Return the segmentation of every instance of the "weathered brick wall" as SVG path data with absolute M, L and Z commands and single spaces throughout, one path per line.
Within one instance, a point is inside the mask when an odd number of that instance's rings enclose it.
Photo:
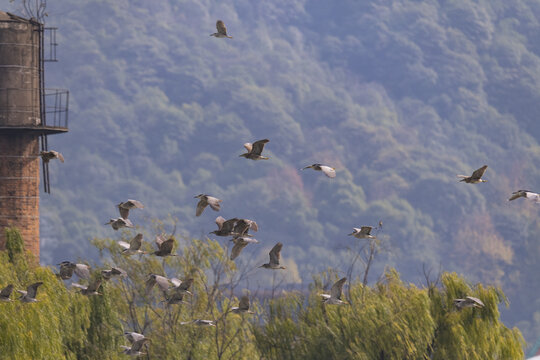
M 0 250 L 5 250 L 5 227 L 13 226 L 19 229 L 24 240 L 26 250 L 30 250 L 39 261 L 39 178 L 40 172 L 39 139 L 36 135 L 26 134 L 0 134 Z

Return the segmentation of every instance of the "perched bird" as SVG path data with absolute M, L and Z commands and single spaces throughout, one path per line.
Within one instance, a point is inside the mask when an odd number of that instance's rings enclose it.
M 123 334 L 126 338 L 126 339 L 132 343 L 139 340 L 145 339 L 145 336 L 142 334 L 135 332 L 124 332 L 124 334 Z
M 119 217 L 121 218 L 110 219 L 108 223 L 105 223 L 105 225 L 109 225 L 110 224 L 114 230 L 118 230 L 118 229 L 126 227 L 129 228 L 133 228 L 134 226 L 132 222 L 128 219 Z
M 535 202 L 540 203 L 540 194 L 536 193 L 526 190 L 520 190 L 513 192 L 511 197 L 509 198 L 509 202 L 510 201 L 523 197 L 527 199 L 531 200 Z
M 7 302 L 11 301 L 10 296 L 13 290 L 14 286 L 15 285 L 10 284 L 8 285 L 0 291 L 0 301 Z
M 323 302 L 324 304 L 335 305 L 340 305 L 347 304 L 347 302 L 341 300 L 343 286 L 347 279 L 348 278 L 344 277 L 334 283 L 331 289 L 330 294 L 321 294 L 319 295 L 323 298 Z
M 209 35 L 218 38 L 228 38 L 232 39 L 232 36 L 228 36 L 226 27 L 223 21 L 221 20 L 217 20 L 216 24 L 217 32 Z
M 461 309 L 469 307 L 484 307 L 484 303 L 479 299 L 471 296 L 466 296 L 466 298 L 464 299 L 455 299 L 453 300 L 454 304 L 457 308 L 461 310 Z
M 167 240 L 165 240 L 163 236 L 157 235 L 155 239 L 155 241 L 158 247 L 158 250 L 153 252 L 152 255 L 161 256 L 161 257 L 170 256 L 177 256 L 176 254 L 172 254 L 172 252 L 174 244 L 174 238 L 172 237 Z
M 73 263 L 69 261 L 64 261 L 58 264 L 60 267 L 60 272 L 56 275 L 63 280 L 67 280 L 71 278 L 74 272 L 79 278 L 90 279 L 90 268 L 87 264 Z
M 51 160 L 56 158 L 60 160 L 63 164 L 64 162 L 64 158 L 62 154 L 56 151 L 52 150 L 48 151 L 41 151 L 40 154 L 44 162 L 47 163 Z
M 144 355 L 145 353 L 141 352 L 142 346 L 149 341 L 151 340 L 147 338 L 145 338 L 134 341 L 130 347 L 123 345 L 119 346 L 124 349 L 123 354 L 129 355 L 136 356 Z
M 361 239 L 366 238 L 371 239 L 375 239 L 375 236 L 374 236 L 370 234 L 373 227 L 369 226 L 363 226 L 360 228 L 353 228 L 353 232 L 347 235 L 351 236 L 351 235 L 357 238 Z
M 215 219 L 215 221 L 218 227 L 218 230 L 211 232 L 210 233 L 210 234 L 214 234 L 218 236 L 228 236 L 233 235 L 233 230 L 235 223 L 239 220 L 236 218 L 234 218 L 227 220 L 220 216 Z
M 157 284 L 160 289 L 164 294 L 166 296 L 168 290 L 170 286 L 169 279 L 163 276 L 158 275 L 154 274 L 149 274 L 149 276 L 145 284 L 146 285 L 145 290 L 146 295 L 148 295 L 154 286 Z
M 314 165 L 307 166 L 302 169 L 303 170 L 310 168 L 315 170 L 318 171 L 322 171 L 327 177 L 331 178 L 335 178 L 336 176 L 335 168 L 329 166 L 318 164 L 312 164 Z
M 220 202 L 222 202 L 222 200 L 208 195 L 202 194 L 198 195 L 194 197 L 200 199 L 197 205 L 196 212 L 196 216 L 200 216 L 208 205 L 215 211 L 219 211 L 220 209 Z
M 136 208 L 142 209 L 144 206 L 140 201 L 136 200 L 129 199 L 125 202 L 122 202 L 117 205 L 120 214 L 122 219 L 128 219 L 129 213 L 130 210 Z
M 197 319 L 192 321 L 186 322 L 182 322 L 179 324 L 183 325 L 192 324 L 199 326 L 216 326 L 214 322 L 211 320 L 207 320 Z
M 280 252 L 283 246 L 282 242 L 278 242 L 272 249 L 269 253 L 269 257 L 270 259 L 269 263 L 264 264 L 259 267 L 262 267 L 268 269 L 286 269 L 286 267 L 282 266 L 281 267 L 279 262 L 280 258 Z
M 248 230 L 258 231 L 258 226 L 256 222 L 252 220 L 246 219 L 238 219 L 233 229 L 234 236 L 240 237 L 245 236 L 252 236 L 248 234 Z
M 231 310 L 234 313 L 239 314 L 244 313 L 253 314 L 254 312 L 250 310 L 250 305 L 249 298 L 246 294 L 240 299 L 239 306 L 237 307 L 232 307 Z
M 111 269 L 107 270 L 103 270 L 102 269 L 101 274 L 104 280 L 109 280 L 113 277 L 117 276 L 126 277 L 127 275 L 126 271 L 116 267 L 112 267 Z
M 140 249 L 142 245 L 143 234 L 139 233 L 135 236 L 135 237 L 131 239 L 129 243 L 123 241 L 119 241 L 118 244 L 119 245 L 123 248 L 122 253 L 124 255 L 132 255 L 138 253 L 142 254 L 146 254 L 146 252 L 141 250 Z
M 21 290 L 17 290 L 21 295 L 19 299 L 21 301 L 27 303 L 35 302 L 39 301 L 36 298 L 38 287 L 44 283 L 40 281 L 32 284 L 28 286 L 26 291 Z
M 267 160 L 270 158 L 261 155 L 262 152 L 266 143 L 270 142 L 269 141 L 268 139 L 262 139 L 264 140 L 259 140 L 253 143 L 245 143 L 244 146 L 248 152 L 243 154 L 239 155 L 240 157 L 244 157 L 248 159 L 255 160 Z
M 475 184 L 483 182 L 487 182 L 487 180 L 481 179 L 481 178 L 485 172 L 488 167 L 489 166 L 485 165 L 480 168 L 474 171 L 471 176 L 461 175 L 457 175 L 457 177 L 462 178 L 459 182 L 463 182 Z
M 87 286 L 82 285 L 77 283 L 73 283 L 71 287 L 76 287 L 81 289 L 80 293 L 87 296 L 98 295 L 103 295 L 97 292 L 101 284 L 101 280 L 96 280 L 92 282 Z
M 230 241 L 234 241 L 234 245 L 231 251 L 230 260 L 233 260 L 239 256 L 241 252 L 248 244 L 253 243 L 258 243 L 257 239 L 246 237 L 235 237 Z

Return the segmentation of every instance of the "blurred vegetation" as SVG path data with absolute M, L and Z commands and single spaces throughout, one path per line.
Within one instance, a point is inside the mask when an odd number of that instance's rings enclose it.
M 354 280 L 344 292 L 344 297 L 350 305 L 339 306 L 323 305 L 319 294 L 327 290 L 337 278 L 333 270 L 314 277 L 309 292 L 280 292 L 281 296 L 259 297 L 239 288 L 240 280 L 245 274 L 228 257 L 228 250 L 214 240 L 182 239 L 177 251 L 183 255 L 164 259 L 148 255 L 123 256 L 115 240 L 95 238 L 92 243 L 101 251 L 103 264 L 92 268 L 92 278 L 98 278 L 101 270 L 113 264 L 125 270 L 129 276 L 104 281 L 99 291 L 102 295 L 86 297 L 75 289 L 70 289 L 46 267 L 28 266 L 23 262 L 9 262 L 7 252 L 0 253 L 0 278 L 4 287 L 9 282 L 19 289 L 38 280 L 44 283 L 38 290 L 36 303 L 21 303 L 15 300 L 1 304 L 0 321 L 1 359 L 122 359 L 120 345 L 128 342 L 122 338 L 123 331 L 135 331 L 143 334 L 151 340 L 143 349 L 142 359 L 444 359 L 519 359 L 523 357 L 523 339 L 519 330 L 507 328 L 500 320 L 498 306 L 507 302 L 501 289 L 477 284 L 473 286 L 455 273 L 444 273 L 436 279 L 426 278 L 426 286 L 420 287 L 402 282 L 396 270 L 390 269 L 371 287 Z M 192 295 L 186 295 L 183 303 L 169 306 L 157 286 L 147 293 L 145 283 L 149 273 L 170 277 L 193 278 Z M 485 304 L 484 308 L 456 309 L 452 300 L 466 296 L 479 297 Z M 238 293 L 250 296 L 253 315 L 231 313 L 231 307 L 239 304 Z M 184 323 L 196 319 L 212 320 L 216 327 L 200 327 Z M 144 250 L 151 250 L 146 241 Z
M 423 265 L 461 273 L 470 279 L 503 288 L 512 306 L 501 313 L 505 323 L 519 327 L 528 341 L 535 341 L 540 335 L 540 300 L 537 292 L 540 254 L 538 207 L 521 199 L 508 203 L 509 193 L 521 188 L 540 192 L 540 126 L 537 120 L 540 103 L 540 7 L 535 0 L 383 0 L 330 2 L 321 0 L 264 1 L 166 0 L 143 1 L 111 0 L 62 0 L 48 3 L 47 25 L 58 26 L 58 64 L 47 64 L 46 86 L 70 88 L 70 134 L 48 138 L 50 147 L 63 152 L 66 163 L 51 163 L 52 195 L 42 196 L 42 263 L 53 263 L 82 256 L 98 259 L 86 239 L 111 236 L 111 228 L 101 225 L 116 214 L 114 205 L 129 198 L 140 199 L 147 207 L 132 214 L 133 223 L 147 228 L 151 218 L 172 215 L 179 219 L 178 234 L 192 238 L 213 230 L 216 213 L 208 210 L 199 218 L 194 217 L 195 194 L 208 193 L 224 200 L 220 216 L 253 218 L 262 228 L 256 237 L 267 247 L 279 240 L 285 245 L 284 257 L 299 270 L 290 282 L 309 281 L 310 275 L 341 264 L 352 241 L 346 235 L 353 226 L 374 225 L 382 218 L 388 249 L 374 271 L 380 275 L 385 263 L 396 268 L 407 281 L 417 281 Z M 271 161 L 254 163 L 238 158 L 244 142 L 269 137 L 267 148 Z M 489 167 L 484 177 L 490 182 L 473 186 L 457 182 L 456 173 L 468 174 L 486 163 Z M 338 177 L 333 182 L 317 173 L 297 170 L 316 161 L 336 166 Z M 218 18 L 225 21 L 233 40 L 210 38 Z M 251 256 L 262 259 L 268 255 L 258 247 Z M 7 8 L 17 12 L 17 1 Z

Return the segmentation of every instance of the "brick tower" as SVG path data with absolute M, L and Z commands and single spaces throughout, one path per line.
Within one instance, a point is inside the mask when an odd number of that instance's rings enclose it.
M 46 29 L 43 24 L 33 19 L 28 20 L 9 13 L 0 11 L 0 250 L 5 250 L 5 227 L 15 227 L 19 229 L 23 238 L 26 250 L 30 250 L 39 261 L 39 196 L 40 174 L 40 150 L 47 150 L 47 135 L 67 132 L 67 108 L 68 92 L 61 90 L 44 90 L 44 61 L 56 61 L 44 57 L 44 35 L 47 30 L 53 35 L 55 29 Z M 43 182 L 48 193 L 48 164 L 43 164 Z M 56 45 L 51 35 L 51 48 Z M 50 120 L 48 125 L 46 120 L 47 114 L 51 115 Z M 46 106 L 46 102 L 52 102 L 53 106 Z

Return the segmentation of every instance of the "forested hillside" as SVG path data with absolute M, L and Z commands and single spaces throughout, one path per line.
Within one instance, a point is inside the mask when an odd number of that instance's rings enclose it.
M 531 0 L 375 1 L 190 1 L 62 0 L 48 3 L 47 25 L 59 27 L 58 64 L 46 65 L 47 86 L 70 89 L 70 134 L 48 138 L 50 147 L 63 153 L 67 162 L 51 164 L 52 195 L 43 194 L 41 204 L 42 264 L 50 264 L 69 259 L 96 257 L 89 240 L 95 237 L 120 237 L 103 224 L 117 214 L 114 205 L 129 198 L 142 200 L 146 208 L 131 215 L 149 240 L 153 237 L 152 218 L 168 218 L 164 227 L 171 233 L 176 218 L 176 236 L 201 237 L 215 229 L 215 216 L 251 218 L 259 223 L 258 246 L 245 251 L 258 261 L 266 261 L 268 250 L 278 241 L 284 242 L 283 259 L 290 270 L 287 283 L 310 280 L 313 274 L 330 267 L 345 273 L 353 257 L 347 248 L 360 241 L 346 236 L 355 227 L 383 222 L 383 231 L 378 234 L 385 244 L 369 280 L 374 282 L 386 265 L 395 267 L 406 281 L 419 283 L 424 267 L 458 272 L 470 280 L 501 286 L 511 305 L 502 315 L 508 326 L 518 325 L 529 342 L 540 336 L 540 301 L 538 297 L 540 262 L 538 205 L 522 199 L 508 202 L 511 192 L 522 188 L 540 192 L 540 122 L 540 2 Z M 255 162 L 240 158 L 243 143 L 265 138 L 271 139 L 264 150 L 271 160 Z M 196 194 L 205 193 L 224 199 L 220 214 L 207 210 L 200 218 L 195 217 Z M 483 185 L 460 184 L 455 174 L 469 174 L 486 163 L 488 167 Z M 301 168 L 318 161 L 337 167 L 335 180 Z M 216 19 L 224 20 L 233 39 L 213 39 Z M 5 9 L 17 12 L 17 1 Z

